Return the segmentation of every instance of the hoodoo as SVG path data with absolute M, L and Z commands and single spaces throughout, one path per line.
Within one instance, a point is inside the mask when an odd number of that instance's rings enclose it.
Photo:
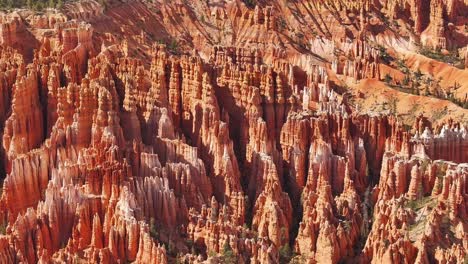
M 2 184 L 0 203 L 0 263 L 440 263 L 467 263 L 468 257 L 468 16 L 467 0 L 364 0 L 360 1 L 308 0 L 147 1 L 143 0 L 40 0 L 0 1 L 0 177 Z

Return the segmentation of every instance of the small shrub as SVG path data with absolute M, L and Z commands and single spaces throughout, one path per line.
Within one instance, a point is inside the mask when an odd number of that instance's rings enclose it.
M 402 81 L 402 83 L 405 87 L 406 86 L 408 85 L 410 81 L 410 77 L 407 75 L 406 74 Z
M 155 238 L 155 240 L 159 238 L 159 233 L 157 229 L 155 220 L 156 219 L 152 218 L 150 220 L 150 235 L 154 240 Z
M 188 239 L 187 238 L 186 243 L 188 247 L 188 248 L 192 248 L 194 244 L 194 241 L 190 239 Z
M 414 211 L 418 211 L 419 210 L 430 203 L 432 200 L 431 196 L 426 196 L 428 197 L 423 197 L 416 200 L 408 200 L 405 207 L 410 208 Z
M 391 96 L 389 99 L 389 106 L 390 114 L 395 115 L 397 114 L 397 103 L 398 99 L 394 96 Z
M 4 222 L 0 223 L 0 235 L 4 235 L 6 234 L 7 222 Z
M 450 50 L 448 54 L 442 54 L 441 50 L 440 48 L 436 49 L 432 49 L 427 47 L 421 47 L 419 51 L 419 53 L 425 56 L 451 65 L 458 68 L 463 69 L 464 67 L 464 59 L 459 57 L 457 51 L 451 51 Z
M 284 31 L 287 27 L 287 24 L 285 19 L 281 17 L 278 20 L 278 28 L 280 32 Z
M 394 59 L 387 51 L 387 50 L 384 46 L 380 45 L 378 45 L 379 55 L 380 59 L 386 64 L 390 64 Z
M 291 249 L 288 243 L 284 244 L 279 250 L 280 263 L 289 263 L 291 259 L 293 256 Z
M 167 46 L 168 50 L 172 53 L 175 54 L 179 54 L 179 45 L 177 41 L 173 39 Z
M 249 8 L 253 8 L 255 7 L 257 3 L 256 4 L 256 0 L 243 0 L 244 4 Z
M 238 263 L 237 257 L 230 246 L 228 242 L 226 242 L 223 248 L 222 256 L 221 259 L 221 263 L 231 264 L 235 264 Z
M 344 221 L 343 222 L 343 226 L 345 231 L 348 232 L 351 230 L 351 222 L 348 220 Z
M 388 74 L 386 74 L 384 78 L 384 82 L 388 84 L 390 84 L 392 82 L 393 78 Z

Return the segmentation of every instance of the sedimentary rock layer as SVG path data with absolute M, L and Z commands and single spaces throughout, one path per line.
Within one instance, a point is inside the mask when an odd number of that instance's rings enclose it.
M 411 52 L 411 41 L 393 31 L 386 18 L 412 29 L 424 46 L 467 48 L 454 29 L 468 7 L 461 1 L 259 1 L 255 7 L 239 1 L 215 4 L 211 1 L 158 3 L 135 1 L 120 3 L 110 2 L 105 9 L 95 1 L 80 1 L 66 4 L 62 10 L 40 14 L 24 9 L 0 15 L 0 85 L 1 171 L 4 177 L 0 206 L 0 263 L 172 263 L 178 261 L 189 263 L 283 263 L 290 261 L 309 263 L 460 263 L 467 259 L 467 214 L 468 138 L 465 119 L 454 118 L 432 122 L 426 116 L 413 116 L 411 125 L 405 124 L 397 113 L 362 113 L 345 83 L 372 79 L 378 82 L 391 67 L 379 44 Z

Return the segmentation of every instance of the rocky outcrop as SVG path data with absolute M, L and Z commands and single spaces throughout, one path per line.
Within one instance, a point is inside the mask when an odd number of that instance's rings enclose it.
M 11 106 L 12 113 L 5 123 L 5 131 L 3 137 L 3 145 L 8 156 L 12 158 L 20 154 L 25 153 L 34 148 L 39 147 L 44 138 L 43 118 L 42 109 L 39 99 L 38 75 L 37 70 L 34 65 L 26 69 L 24 64 L 18 68 L 17 80 L 12 89 L 13 96 Z
M 6 47 L 1 50 L 2 74 L 0 78 L 1 82 L 0 86 L 1 96 L 0 98 L 2 105 L 0 108 L 0 121 L 4 124 L 8 116 L 11 106 L 12 94 L 13 85 L 15 81 L 18 67 L 24 63 L 22 56 L 15 52 L 13 49 Z
M 412 262 L 416 259 L 417 249 L 412 245 L 407 236 L 404 235 L 407 228 L 408 228 L 406 223 L 411 216 L 411 210 L 405 208 L 401 206 L 401 200 L 392 200 L 392 202 L 385 202 L 382 200 L 377 203 L 374 209 L 379 217 L 374 221 L 373 226 L 363 250 L 363 262 L 371 258 L 373 263 L 401 261 L 408 261 Z M 383 227 L 384 228 L 375 228 L 376 225 Z
M 3 188 L 3 198 L 8 208 L 10 220 L 14 220 L 18 213 L 23 213 L 29 207 L 36 206 L 38 201 L 45 198 L 44 195 L 50 176 L 50 153 L 48 149 L 42 149 L 20 156 L 12 161 L 10 174 L 5 178 Z M 24 195 L 26 192 L 28 195 Z
M 332 63 L 332 68 L 335 73 L 346 76 L 354 78 L 356 80 L 372 78 L 380 79 L 380 58 L 378 49 L 375 47 L 373 47 L 364 41 L 357 40 L 352 46 L 349 46 L 342 50 L 346 56 L 336 56 Z
M 466 187 L 468 142 L 464 120 L 438 120 L 432 123 L 430 117 L 413 116 L 414 126 L 405 126 L 404 117 L 361 112 L 351 87 L 357 82 L 381 85 L 382 71 L 398 75 L 393 62 L 383 55 L 395 56 L 395 51 L 411 47 L 404 32 L 414 28 L 413 37 L 434 46 L 458 46 L 457 29 L 447 23 L 458 21 L 464 7 L 460 1 L 435 1 L 324 1 L 294 4 L 277 1 L 262 2 L 254 7 L 239 1 L 211 3 L 205 1 L 152 3 L 141 1 L 112 2 L 105 9 L 95 1 L 79 1 L 66 4 L 61 11 L 46 10 L 41 15 L 26 9 L 0 16 L 0 130 L 2 134 L 0 172 L 5 174 L 0 202 L 0 227 L 5 227 L 0 239 L 0 262 L 11 263 L 170 263 L 180 261 L 191 263 L 286 263 L 292 260 L 310 263 L 461 262 L 466 258 Z
M 457 123 L 450 120 L 449 122 L 441 125 L 433 131 L 429 126 L 425 126 L 424 131 L 421 133 L 417 132 L 412 140 L 414 143 L 414 152 L 419 153 L 425 153 L 422 155 L 428 155 L 432 160 L 441 159 L 453 161 L 459 163 L 465 161 L 468 157 L 465 156 L 468 149 L 467 131 L 463 124 Z
M 204 205 L 199 213 L 194 210 L 190 210 L 189 223 L 187 230 L 189 237 L 194 243 L 193 247 L 206 247 L 208 252 L 222 253 L 227 244 L 239 256 L 239 260 L 266 263 L 273 263 L 278 261 L 278 252 L 272 243 L 267 240 L 258 237 L 259 234 L 252 231 L 247 228 L 236 226 L 236 217 L 231 214 L 226 206 L 221 207 L 213 197 L 209 207 Z
M 447 48 L 447 41 L 445 37 L 445 27 L 443 15 L 444 13 L 444 5 L 443 1 L 434 0 L 430 2 L 430 10 L 429 23 L 428 27 L 421 35 L 421 40 L 424 45 L 433 47 L 434 48 Z
M 264 181 L 261 187 L 257 185 L 257 190 L 262 190 L 256 199 L 253 211 L 255 212 L 253 219 L 252 226 L 256 231 L 257 229 L 260 236 L 267 237 L 278 247 L 288 243 L 289 237 L 289 231 L 292 221 L 292 208 L 290 200 L 287 193 L 282 192 L 280 182 L 277 173 L 276 168 L 271 159 L 264 157 L 259 157 L 260 161 L 257 161 L 263 169 L 257 180 Z

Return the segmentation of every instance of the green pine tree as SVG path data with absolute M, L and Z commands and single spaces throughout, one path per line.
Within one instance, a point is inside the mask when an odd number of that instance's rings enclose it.
M 222 262 L 223 263 L 230 264 L 234 264 L 238 262 L 237 257 L 230 246 L 229 242 L 226 242 L 223 248 L 222 257 L 221 256 Z

